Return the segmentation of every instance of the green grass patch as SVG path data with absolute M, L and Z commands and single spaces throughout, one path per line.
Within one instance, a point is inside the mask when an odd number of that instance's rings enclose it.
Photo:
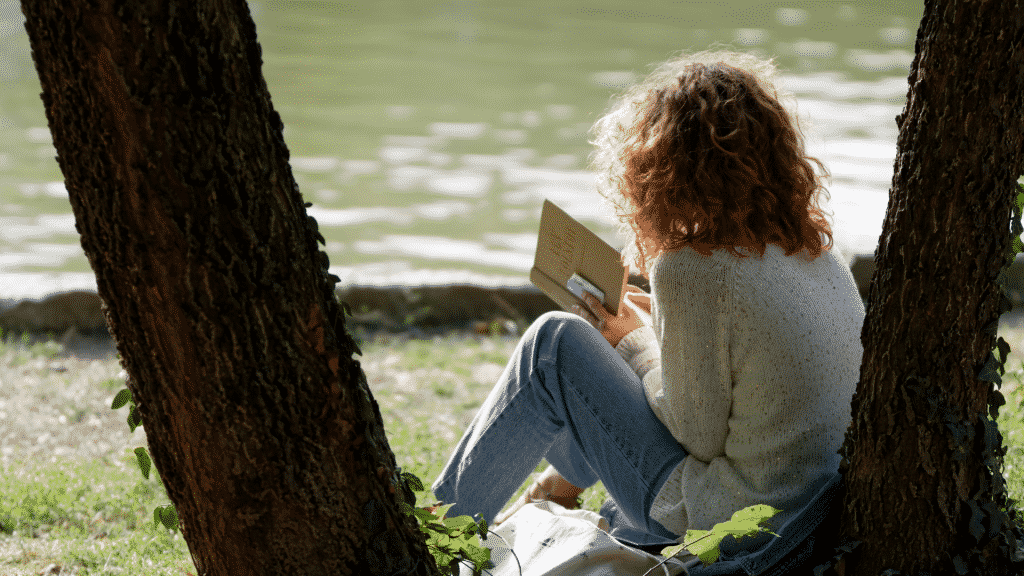
M 23 446 L 14 445 L 0 467 L 0 575 L 37 575 L 48 568 L 81 575 L 127 573 L 147 576 L 196 573 L 185 543 L 180 534 L 153 525 L 153 509 L 170 502 L 155 472 L 145 481 L 137 469 L 131 449 L 113 450 L 92 459 L 73 454 L 46 458 L 22 456 Z M 428 486 L 440 472 L 452 449 L 501 372 L 516 343 L 516 338 L 496 336 L 452 335 L 423 339 L 378 334 L 361 342 L 364 354 L 359 358 L 382 413 L 389 442 L 399 465 L 421 478 Z M 123 378 L 110 378 L 120 370 L 115 357 L 81 366 L 69 364 L 66 348 L 54 340 L 9 336 L 0 340 L 0 381 L 16 383 L 15 388 L 0 388 L 0 413 L 29 404 L 51 405 L 54 418 L 60 413 L 69 424 L 85 426 L 89 418 L 102 417 L 111 430 L 128 435 L 124 411 L 109 410 L 110 400 L 124 385 Z M 84 390 L 81 397 L 70 400 L 66 390 L 73 379 Z M 74 373 L 94 368 L 100 363 L 106 368 L 81 377 L 89 379 L 85 386 Z M 599 507 L 604 492 L 590 499 Z
M 152 525 L 152 508 L 169 501 L 162 485 L 155 474 L 145 481 L 134 467 L 125 465 L 135 457 L 125 453 L 121 467 L 108 460 L 91 461 L 54 459 L 43 463 L 20 462 L 0 468 L 0 574 L 39 574 L 47 567 L 57 565 L 61 573 L 92 574 L 183 574 L 194 569 L 184 539 L 178 534 Z
M 12 415 L 25 403 L 49 404 L 54 418 L 63 417 L 66 426 L 95 427 L 98 416 L 129 438 L 123 412 L 108 409 L 111 397 L 124 384 L 115 358 L 73 365 L 62 345 L 54 341 L 7 337 L 0 341 L 0 430 L 5 433 L 0 462 L 0 575 L 37 575 L 52 564 L 61 567 L 61 573 L 92 574 L 183 575 L 196 572 L 181 534 L 153 525 L 153 509 L 170 502 L 155 472 L 148 481 L 141 477 L 129 448 L 115 446 L 96 457 L 75 453 L 22 456 L 22 446 L 12 446 L 3 414 Z M 364 354 L 359 358 L 383 417 L 388 439 L 399 465 L 418 476 L 428 487 L 440 472 L 455 445 L 501 373 L 518 340 L 514 337 L 461 334 L 419 339 L 398 335 L 367 336 L 361 343 Z M 997 420 L 1006 445 L 1005 472 L 1011 499 L 1024 500 L 1024 363 L 1015 351 L 1008 362 L 1003 391 L 1007 401 Z M 584 508 L 597 512 L 608 495 L 600 483 L 583 493 Z M 428 493 L 422 493 L 420 505 L 430 504 Z M 82 389 L 78 398 L 69 396 L 70 389 Z M 512 498 L 516 498 L 529 486 L 529 479 Z M 543 461 L 535 472 L 547 467 Z
M 1020 386 L 1024 380 L 1024 363 L 1018 359 L 1008 359 L 1004 376 L 1003 393 L 1007 403 L 1001 408 L 997 421 L 1006 451 L 1004 458 L 1004 477 L 1007 482 L 1007 490 L 1010 498 L 1016 502 L 1024 502 L 1024 386 Z

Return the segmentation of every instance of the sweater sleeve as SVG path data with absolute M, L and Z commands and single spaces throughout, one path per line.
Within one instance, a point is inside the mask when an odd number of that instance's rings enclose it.
M 646 394 L 653 411 L 685 449 L 697 459 L 706 462 L 724 454 L 732 400 L 732 380 L 729 361 L 730 285 L 727 281 L 732 275 L 721 260 L 695 256 L 688 249 L 663 255 L 652 269 L 655 338 L 660 348 L 660 365 L 643 376 Z
M 616 349 L 625 361 L 642 380 L 653 369 L 660 365 L 660 354 L 653 328 L 646 324 L 630 332 L 622 338 L 616 347 Z

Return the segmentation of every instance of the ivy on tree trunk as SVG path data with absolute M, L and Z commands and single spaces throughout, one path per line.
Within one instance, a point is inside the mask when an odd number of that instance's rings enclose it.
M 359 351 L 346 330 L 315 221 L 308 216 L 291 172 L 279 114 L 274 111 L 262 72 L 255 27 L 244 0 L 23 0 L 23 8 L 47 116 L 84 250 L 95 272 L 98 290 L 145 428 L 156 467 L 179 516 L 184 537 L 200 574 L 437 574 L 415 520 L 399 511 L 399 502 L 412 495 L 403 489 L 376 405 L 354 354 Z
M 862 543 L 849 558 L 845 574 L 865 575 L 888 574 L 1018 574 L 1013 562 L 1020 535 L 1006 511 L 1006 492 L 1000 468 L 1003 445 L 988 409 L 1001 403 L 989 378 L 979 378 L 993 351 L 998 317 L 1009 307 L 995 280 L 1007 259 L 1011 210 L 1017 195 L 1016 179 L 1024 169 L 1024 5 L 1018 0 L 926 0 L 910 74 L 907 106 L 896 120 L 900 128 L 893 184 L 878 249 L 862 336 L 864 351 L 861 380 L 853 400 L 853 420 L 842 449 L 846 492 L 841 534 Z

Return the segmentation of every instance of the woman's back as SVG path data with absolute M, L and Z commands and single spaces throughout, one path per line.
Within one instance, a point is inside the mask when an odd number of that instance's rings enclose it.
M 683 527 L 706 529 L 743 507 L 764 502 L 781 508 L 801 498 L 820 476 L 837 471 L 839 460 L 837 452 L 850 419 L 850 401 L 858 380 L 862 349 L 859 338 L 865 310 L 848 268 L 830 250 L 811 260 L 804 251 L 787 257 L 778 246 L 770 243 L 762 256 L 737 257 L 721 249 L 706 257 L 688 248 L 660 254 L 651 270 L 656 336 L 661 345 L 661 369 L 643 379 L 654 411 L 691 455 L 678 473 L 678 492 L 667 484 L 656 509 L 682 504 L 665 524 L 670 530 Z

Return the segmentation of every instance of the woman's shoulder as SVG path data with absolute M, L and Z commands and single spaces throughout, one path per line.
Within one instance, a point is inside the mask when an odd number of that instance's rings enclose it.
M 705 283 L 712 279 L 720 282 L 734 277 L 743 268 L 760 265 L 761 259 L 755 251 L 741 247 L 735 249 L 745 257 L 738 257 L 726 248 L 712 249 L 706 254 L 691 247 L 687 246 L 676 250 L 661 252 L 652 262 L 650 274 L 652 281 L 659 277 L 665 279 L 676 278 L 684 282 Z
M 652 268 L 660 265 L 664 267 L 687 267 L 697 269 L 710 269 L 736 265 L 759 266 L 765 261 L 776 261 L 796 265 L 811 263 L 819 263 L 837 258 L 830 250 L 824 249 L 817 257 L 811 256 L 806 248 L 788 256 L 780 245 L 768 242 L 762 254 L 753 248 L 738 246 L 734 248 L 741 256 L 737 255 L 727 248 L 710 249 L 708 255 L 688 246 L 675 250 L 661 252 L 653 261 Z
M 742 257 L 725 248 L 712 250 L 706 255 L 689 247 L 663 252 L 656 257 L 651 265 L 650 276 L 652 283 L 693 284 L 705 285 L 716 283 L 744 284 L 751 283 L 763 287 L 767 278 L 773 280 L 767 284 L 785 283 L 785 279 L 796 281 L 801 278 L 817 278 L 843 276 L 843 264 L 839 257 L 825 249 L 816 258 L 809 255 L 806 249 L 788 256 L 779 245 L 768 244 L 761 255 L 756 250 L 740 247 L 736 249 Z
M 732 268 L 736 264 L 729 259 L 736 259 L 725 251 L 712 251 L 711 255 L 705 255 L 689 247 L 685 247 L 675 250 L 662 252 L 653 260 L 650 271 L 651 286 L 676 291 L 690 289 L 696 293 L 707 293 L 708 291 L 721 290 L 734 281 L 735 273 Z
M 712 250 L 709 255 L 703 254 L 696 249 L 687 246 L 675 250 L 663 251 L 652 262 L 652 274 L 658 270 L 664 271 L 675 270 L 698 271 L 705 270 L 709 271 L 721 268 L 730 264 L 726 256 L 732 257 L 727 250 L 721 249 Z

